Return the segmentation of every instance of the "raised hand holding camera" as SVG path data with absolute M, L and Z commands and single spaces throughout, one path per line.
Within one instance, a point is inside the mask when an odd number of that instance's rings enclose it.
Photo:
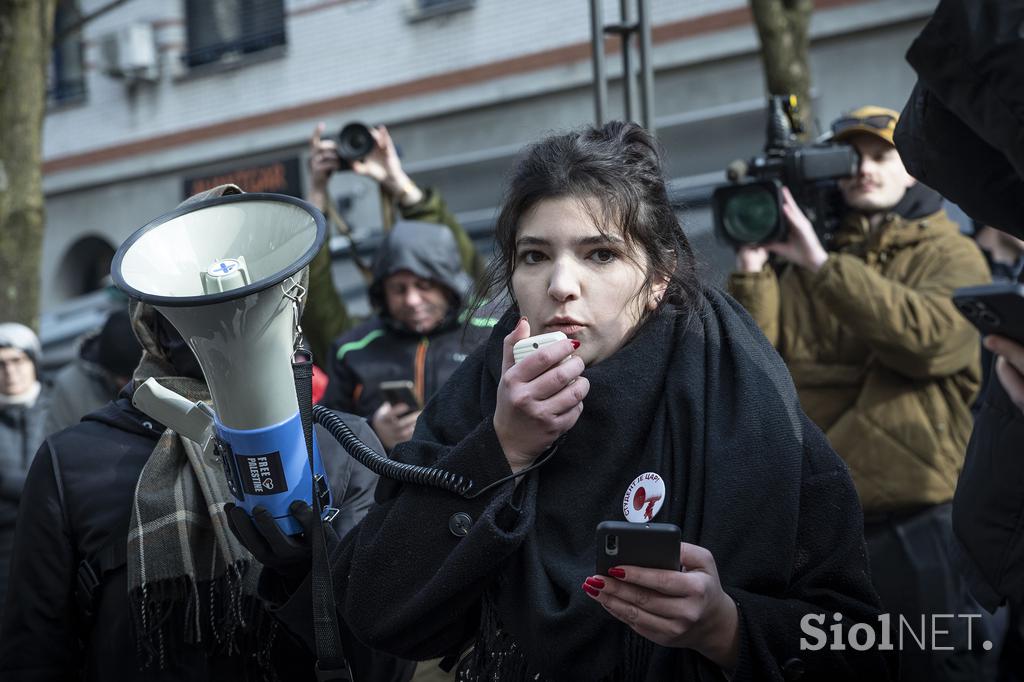
M 583 409 L 583 401 L 589 390 L 589 380 L 581 376 L 584 369 L 583 360 L 572 353 L 579 347 L 579 341 L 568 339 L 545 345 L 516 363 L 513 348 L 516 343 L 531 336 L 529 323 L 524 317 L 505 339 L 501 378 L 497 392 L 497 404 L 493 420 L 495 431 L 511 469 L 516 472 L 530 465 L 549 446 L 576 423 Z
M 788 261 L 816 273 L 827 259 L 828 254 L 822 245 L 811 222 L 802 211 L 788 188 L 782 187 L 783 213 L 790 228 L 786 240 L 765 245 L 764 249 L 783 257 Z
M 373 128 L 367 128 L 375 143 L 364 156 L 351 162 L 351 169 L 359 174 L 372 178 L 404 205 L 412 205 L 422 199 L 423 192 L 408 176 L 403 169 L 397 150 L 386 127 L 382 125 Z

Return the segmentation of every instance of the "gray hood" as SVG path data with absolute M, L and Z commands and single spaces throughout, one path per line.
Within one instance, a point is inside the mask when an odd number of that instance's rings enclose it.
M 433 223 L 413 221 L 398 221 L 387 235 L 378 250 L 373 267 L 373 280 L 369 292 L 370 302 L 382 317 L 388 317 L 383 290 L 383 282 L 389 276 L 403 270 L 408 271 L 419 277 L 432 280 L 446 287 L 453 294 L 455 311 L 461 308 L 471 287 L 471 279 L 462 268 L 459 250 L 455 239 L 448 227 Z

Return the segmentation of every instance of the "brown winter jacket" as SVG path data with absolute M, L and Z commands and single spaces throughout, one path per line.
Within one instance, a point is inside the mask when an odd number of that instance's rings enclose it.
M 975 330 L 958 312 L 949 298 L 955 288 L 989 282 L 988 268 L 979 250 L 940 209 L 915 218 L 889 214 L 874 232 L 863 215 L 850 213 L 838 233 L 833 252 L 818 273 L 788 265 L 778 278 L 769 266 L 758 273 L 734 273 L 729 280 L 730 292 L 744 305 L 788 364 L 806 414 L 827 434 L 834 448 L 848 463 L 865 512 L 911 509 L 951 501 L 972 427 L 970 406 L 980 383 L 979 338 Z

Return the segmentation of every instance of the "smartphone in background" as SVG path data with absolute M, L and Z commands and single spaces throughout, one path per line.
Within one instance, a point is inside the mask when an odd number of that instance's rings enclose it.
M 597 526 L 596 537 L 597 549 L 596 574 L 607 575 L 609 569 L 615 566 L 627 565 L 670 570 L 681 570 L 679 561 L 681 536 L 680 528 L 674 524 L 664 523 L 632 523 L 624 521 L 604 521 Z
M 561 340 L 568 338 L 562 331 L 557 331 L 525 338 L 515 343 L 513 349 L 514 359 L 514 363 L 517 363 L 530 354 L 546 346 Z
M 383 381 L 379 387 L 384 399 L 392 405 L 404 404 L 414 411 L 421 409 L 422 405 L 414 389 L 414 382 L 407 380 Z
M 961 313 L 984 334 L 997 334 L 1011 339 L 1024 345 L 1024 284 L 1008 282 L 961 288 L 953 291 L 953 302 Z

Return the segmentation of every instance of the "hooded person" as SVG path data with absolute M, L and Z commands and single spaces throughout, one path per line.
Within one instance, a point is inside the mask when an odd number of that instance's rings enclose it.
M 1005 263 L 994 260 L 994 280 L 1022 281 L 1024 274 L 1014 261 L 1014 239 L 1024 239 L 1024 68 L 1024 3 L 1019 0 L 940 0 L 927 24 L 909 47 L 906 59 L 919 78 L 906 104 L 894 139 L 909 170 L 953 201 L 971 218 L 988 226 L 989 237 L 996 237 L 991 228 L 1003 231 Z M 1024 677 L 1024 484 L 1024 460 L 1020 456 L 1024 433 L 1024 339 L 992 334 L 984 338 L 984 349 L 994 355 L 986 366 L 991 375 L 976 405 L 976 419 L 953 503 L 954 555 L 974 597 L 990 612 L 1009 601 L 1012 621 L 1002 658 L 1008 679 Z
M 330 357 L 328 389 L 321 403 L 328 407 L 366 417 L 388 451 L 410 437 L 421 407 L 448 379 L 473 349 L 486 337 L 496 320 L 482 315 L 469 316 L 466 309 L 472 281 L 462 268 L 458 247 L 450 229 L 441 225 L 411 221 L 399 221 L 387 235 L 376 256 L 369 296 L 376 315 L 340 337 L 333 345 Z M 417 405 L 391 405 L 380 390 L 383 382 L 409 380 Z
M 51 403 L 46 422 L 46 433 L 53 433 L 76 423 L 86 414 L 98 409 L 116 397 L 122 388 L 130 379 L 141 357 L 142 350 L 132 330 L 128 311 L 127 307 L 111 312 L 100 330 L 87 335 L 81 340 L 76 357 L 71 363 L 60 371 L 54 381 Z
M 0 677 L 9 680 L 218 680 L 314 679 L 314 661 L 277 622 L 255 596 L 262 567 L 230 532 L 225 507 L 231 499 L 221 464 L 197 446 L 136 409 L 130 401 L 135 388 L 151 377 L 191 401 L 211 399 L 197 360 L 178 332 L 152 306 L 134 301 L 131 307 L 132 326 L 144 353 L 131 381 L 116 401 L 86 416 L 79 424 L 49 436 L 39 450 L 24 487 L 34 504 L 21 505 L 11 575 L 13 586 L 0 631 Z M 325 430 L 318 433 L 321 452 L 338 515 L 332 520 L 333 531 L 342 536 L 357 523 L 371 503 L 376 477 L 344 452 Z M 343 627 L 343 642 L 354 670 L 371 679 L 403 679 L 408 664 L 379 656 L 347 637 Z M 342 414 L 356 435 L 370 446 L 381 449 L 363 420 Z
M 952 200 L 973 219 L 1024 239 L 1024 98 L 1024 43 L 1021 26 L 1024 21 L 1024 4 L 1018 0 L 941 0 L 927 24 L 910 46 L 905 57 L 919 77 L 896 127 L 894 141 L 908 169 L 920 180 Z
M 19 323 L 2 323 L 0 327 L 0 613 L 3 609 L 3 597 L 6 591 L 11 549 L 14 541 L 14 526 L 25 478 L 35 452 L 46 433 L 44 426 L 50 400 L 49 390 L 38 380 L 38 365 L 41 354 L 40 340 L 31 329 Z

